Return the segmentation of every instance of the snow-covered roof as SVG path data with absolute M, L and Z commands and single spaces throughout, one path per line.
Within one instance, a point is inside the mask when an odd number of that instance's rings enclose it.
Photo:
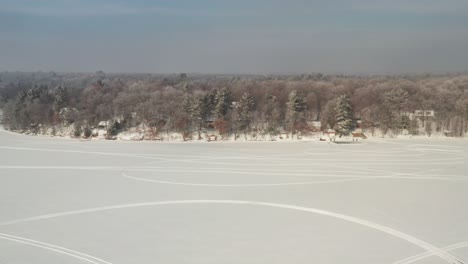
M 110 121 L 100 121 L 98 124 L 98 126 L 102 127 L 107 126 L 111 125 L 110 124 Z

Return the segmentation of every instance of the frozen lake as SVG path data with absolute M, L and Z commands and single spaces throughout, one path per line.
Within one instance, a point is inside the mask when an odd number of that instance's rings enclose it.
M 362 144 L 294 143 L 174 143 L 86 141 L 18 135 L 0 131 L 0 264 L 47 264 L 104 263 L 123 264 L 168 263 L 207 264 L 272 263 L 354 263 L 358 264 L 403 263 L 435 264 L 440 263 L 468 263 L 468 140 L 453 139 L 369 140 Z

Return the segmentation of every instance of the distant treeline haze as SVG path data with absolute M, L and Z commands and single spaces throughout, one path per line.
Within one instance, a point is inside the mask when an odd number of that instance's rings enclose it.
M 357 127 L 371 133 L 377 130 L 383 133 L 398 134 L 404 132 L 415 135 L 423 133 L 428 134 L 439 132 L 457 136 L 466 134 L 468 126 L 468 75 L 410 76 L 326 76 L 321 74 L 305 75 L 260 76 L 252 75 L 197 75 L 107 74 L 100 71 L 91 74 L 40 72 L 34 73 L 0 72 L 0 106 L 3 110 L 3 124 L 8 129 L 19 131 L 37 131 L 46 127 L 73 126 L 76 136 L 89 136 L 91 129 L 106 120 L 109 135 L 143 124 L 156 134 L 174 132 L 182 133 L 186 136 L 198 136 L 209 131 L 217 131 L 220 135 L 267 134 L 287 133 L 304 135 L 319 130 L 334 129 L 340 134 L 347 134 Z M 415 115 L 417 110 L 427 111 L 428 115 Z

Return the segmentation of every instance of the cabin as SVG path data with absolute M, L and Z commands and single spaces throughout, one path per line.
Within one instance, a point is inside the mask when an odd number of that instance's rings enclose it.
M 361 129 L 362 129 L 362 121 L 363 120 L 359 119 L 357 120 L 356 121 L 356 128 Z
M 321 131 L 321 122 L 319 121 L 308 121 L 307 123 L 308 127 L 312 130 L 310 131 L 316 132 Z
M 361 132 L 354 132 L 350 133 L 352 134 L 353 141 L 358 141 L 362 139 L 367 139 L 367 135 L 366 137 L 365 134 Z
M 336 136 L 336 131 L 332 129 L 328 129 L 326 130 L 322 133 L 326 136 L 331 137 L 329 138 Z
M 111 126 L 111 121 L 100 121 L 98 124 L 97 128 L 100 129 L 106 129 Z
M 320 137 L 320 141 L 335 141 L 336 135 L 336 131 L 332 129 L 328 129 L 323 132 L 323 135 L 325 138 Z
M 446 137 L 454 137 L 455 133 L 454 135 L 454 132 L 450 131 L 445 131 L 443 132 Z
M 415 110 L 414 116 L 415 115 L 417 117 L 434 117 L 435 115 L 435 114 L 434 110 Z
M 407 116 L 410 120 L 414 120 L 417 118 L 431 118 L 435 116 L 435 111 L 433 110 L 416 110 L 413 112 L 403 112 L 399 115 L 403 116 Z
M 216 123 L 217 119 L 213 117 L 211 117 L 205 120 L 205 127 L 208 129 L 215 129 L 216 125 Z

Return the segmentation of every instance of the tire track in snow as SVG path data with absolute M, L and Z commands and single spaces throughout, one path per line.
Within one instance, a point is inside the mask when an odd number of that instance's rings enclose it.
M 434 255 L 430 252 L 426 252 L 406 258 L 402 260 L 392 263 L 394 264 L 408 264 L 413 263 L 418 261 L 429 257 Z M 455 244 L 442 248 L 445 251 L 450 251 L 461 248 L 466 247 L 468 247 L 468 241 L 464 242 L 463 242 Z
M 2 233 L 0 233 L 0 239 L 11 241 L 32 246 L 44 249 L 62 254 L 78 259 L 82 261 L 94 264 L 113 264 L 111 263 L 96 257 L 83 253 L 77 251 L 62 247 L 46 243 L 35 240 L 25 238 L 11 235 Z
M 180 169 L 169 167 L 120 167 L 98 166 L 0 166 L 0 169 L 25 170 L 83 170 L 106 171 L 121 171 L 125 170 L 129 171 L 170 172 L 190 172 L 219 173 L 236 174 L 255 175 L 278 176 L 310 177 L 337 178 L 350 178 L 354 179 L 358 178 L 367 179 L 398 179 L 421 180 L 468 180 L 468 176 L 456 175 L 425 174 L 422 176 L 417 176 L 424 172 L 412 173 L 394 173 L 390 176 L 386 173 L 382 171 L 374 170 L 368 172 L 364 170 L 356 172 L 325 170 L 314 170 L 314 172 L 324 172 L 327 174 L 322 174 L 294 173 L 308 171 L 310 170 L 292 170 L 286 169 L 280 174 L 278 169 L 273 172 L 262 169 L 252 169 L 230 168 L 220 169 L 216 168 L 196 169 Z M 335 173 L 340 173 L 345 172 L 348 174 L 329 174 L 330 172 Z
M 128 154 L 122 153 L 100 152 L 77 150 L 46 149 L 38 148 L 14 147 L 0 146 L 0 149 L 21 150 L 36 151 L 69 153 L 86 154 L 102 155 L 134 158 L 147 159 L 157 161 L 169 161 L 201 164 L 224 165 L 251 166 L 253 163 L 225 162 L 219 162 L 207 161 L 196 159 L 187 159 L 173 158 L 166 158 L 169 156 L 154 154 Z M 374 165 L 386 165 L 398 162 L 403 164 L 422 165 L 429 163 L 441 165 L 460 164 L 464 164 L 465 157 L 453 157 L 455 158 L 426 160 L 420 162 L 409 160 L 403 160 L 399 159 L 395 160 L 388 160 L 377 162 L 373 162 Z M 313 162 L 330 161 L 330 159 L 317 159 L 302 159 L 305 163 L 288 163 L 287 166 L 314 165 Z M 255 165 L 268 166 L 283 165 L 285 164 L 269 163 L 255 163 Z M 340 161 L 341 163 L 350 164 L 360 163 L 355 161 Z M 248 160 L 263 160 L 266 158 L 264 157 L 251 158 Z M 244 157 L 233 157 L 233 159 L 244 159 Z M 215 159 L 223 159 L 223 157 Z
M 443 178 L 437 177 L 424 177 L 398 176 L 398 174 L 391 175 L 387 176 L 341 176 L 323 176 L 317 175 L 314 177 L 318 177 L 331 178 L 329 177 L 348 178 L 346 179 L 329 180 L 315 181 L 293 182 L 277 183 L 266 183 L 244 184 L 227 184 L 205 183 L 180 182 L 174 181 L 167 181 L 151 179 L 144 178 L 132 176 L 125 173 L 126 172 L 121 172 L 122 177 L 130 179 L 139 181 L 173 185 L 189 186 L 210 187 L 254 187 L 283 186 L 306 185 L 332 183 L 347 182 L 367 180 L 384 179 L 400 179 L 423 180 L 454 180 L 452 179 Z M 252 173 L 245 173 L 239 172 L 239 174 L 254 174 Z M 266 173 L 260 175 L 272 175 L 267 173 Z M 287 176 L 293 176 L 295 175 L 288 174 Z M 222 172 L 226 173 L 225 171 Z
M 0 226 L 15 224 L 66 216 L 113 210 L 131 208 L 157 206 L 166 205 L 189 204 L 234 204 L 260 206 L 277 208 L 293 210 L 312 213 L 331 217 L 358 224 L 387 234 L 401 239 L 424 249 L 434 255 L 438 256 L 447 262 L 453 264 L 463 264 L 463 262 L 452 255 L 441 249 L 434 246 L 429 243 L 415 237 L 392 228 L 385 226 L 366 220 L 342 214 L 324 210 L 313 208 L 292 205 L 255 201 L 229 200 L 177 200 L 173 201 L 163 201 L 139 203 L 117 205 L 92 208 L 56 213 L 21 219 L 0 223 Z
M 247 184 L 221 184 L 199 183 L 178 182 L 168 181 L 164 181 L 142 178 L 127 175 L 126 173 L 122 172 L 121 175 L 125 178 L 141 181 L 172 185 L 193 186 L 218 187 L 245 187 L 280 186 L 304 185 L 318 184 L 329 183 L 346 182 L 363 180 L 371 178 L 368 177 L 359 177 L 346 179 L 334 180 L 317 181 L 305 182 L 301 182 L 279 183 L 269 183 Z

